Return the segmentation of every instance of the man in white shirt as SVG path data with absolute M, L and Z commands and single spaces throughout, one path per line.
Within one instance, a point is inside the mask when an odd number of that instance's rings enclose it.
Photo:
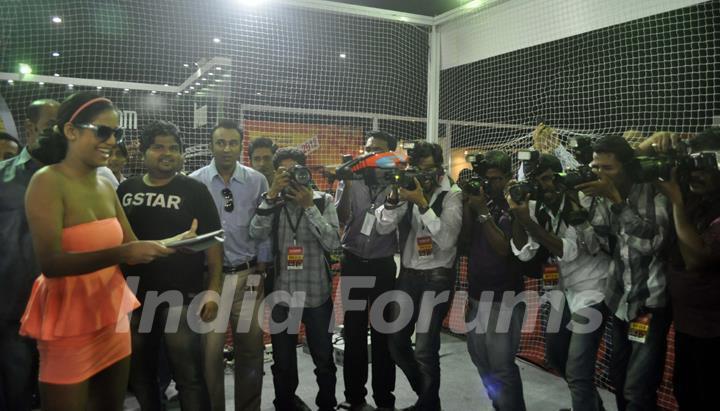
M 606 311 L 603 301 L 605 296 L 604 290 L 611 261 L 606 244 L 596 235 L 584 211 L 595 209 L 593 198 L 562 189 L 554 174 L 562 171 L 561 161 L 551 154 L 542 154 L 537 164 L 528 177 L 534 180 L 540 189 L 534 199 L 518 202 L 507 196 L 513 218 L 513 235 L 510 248 L 521 261 L 529 261 L 536 255 L 540 247 L 547 249 L 551 257 L 544 274 L 543 285 L 546 291 L 561 289 L 565 298 L 553 301 L 551 318 L 563 318 L 558 328 L 552 325 L 558 323 L 550 320 L 546 334 L 546 357 L 549 364 L 563 375 L 570 389 L 573 409 L 579 410 L 598 411 L 604 409 L 594 383 L 595 360 L 604 329 L 603 325 Z
M 440 382 L 439 348 L 442 322 L 449 308 L 449 298 L 455 282 L 455 272 L 456 245 L 462 222 L 462 192 L 456 185 L 452 185 L 442 167 L 443 157 L 442 148 L 436 144 L 418 142 L 413 149 L 408 149 L 410 166 L 416 168 L 421 174 L 414 181 L 415 188 L 407 186 L 394 189 L 385 204 L 376 210 L 376 227 L 379 234 L 387 234 L 398 229 L 400 234 L 400 248 L 402 265 L 395 289 L 407 294 L 411 301 L 400 299 L 392 307 L 391 318 L 396 319 L 405 311 L 413 310 L 411 320 L 399 330 L 389 335 L 389 348 L 394 361 L 403 370 L 418 398 L 416 404 L 406 409 L 440 410 L 439 388 Z M 416 331 L 416 343 L 414 351 L 411 342 L 412 331 Z

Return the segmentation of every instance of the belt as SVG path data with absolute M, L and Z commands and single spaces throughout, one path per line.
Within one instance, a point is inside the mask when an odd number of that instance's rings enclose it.
M 401 272 L 405 272 L 411 275 L 422 275 L 431 274 L 429 275 L 436 274 L 444 275 L 452 272 L 452 268 L 438 267 L 438 268 L 419 270 L 403 267 L 401 267 Z
M 243 271 L 247 270 L 257 265 L 257 259 L 253 259 L 249 261 L 238 265 L 230 266 L 223 266 L 223 273 L 231 273 Z

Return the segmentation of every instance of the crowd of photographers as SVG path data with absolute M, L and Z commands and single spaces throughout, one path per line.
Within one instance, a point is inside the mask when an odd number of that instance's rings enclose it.
M 429 142 L 406 143 L 407 158 L 395 154 L 396 137 L 381 131 L 367 133 L 364 155 L 348 159 L 333 173 L 340 182 L 334 197 L 315 188 L 302 150 L 278 147 L 265 137 L 249 143 L 250 168 L 240 164 L 244 136 L 236 123 L 222 120 L 209 134 L 210 164 L 184 177 L 181 130 L 169 122 L 155 121 L 142 132 L 139 151 L 148 173 L 127 178 L 120 173 L 128 155 L 122 150 L 110 164 L 121 216 L 141 241 L 164 239 L 189 226 L 200 234 L 224 229 L 225 241 L 196 254 L 173 253 L 159 244 L 166 256 L 150 262 L 121 261 L 125 275 L 138 281 L 136 290 L 144 311 L 131 318 L 132 354 L 112 384 L 86 386 L 108 370 L 77 380 L 70 358 L 40 356 L 40 378 L 44 408 L 71 409 L 62 404 L 77 403 L 76 388 L 85 385 L 85 398 L 110 389 L 122 400 L 127 378 L 143 409 L 161 409 L 162 364 L 165 356 L 178 387 L 182 409 L 225 409 L 223 343 L 229 322 L 233 330 L 235 409 L 260 410 L 263 373 L 263 341 L 259 313 L 264 296 L 270 304 L 275 408 L 282 411 L 310 409 L 295 393 L 299 383 L 296 348 L 302 321 L 319 388 L 315 403 L 320 410 L 336 409 L 336 368 L 333 358 L 331 253 L 342 246 L 341 266 L 345 348 L 343 374 L 346 400 L 338 409 L 367 410 L 367 382 L 371 372 L 373 398 L 378 410 L 395 410 L 395 365 L 403 371 L 418 399 L 408 410 L 440 410 L 440 332 L 455 288 L 458 256 L 468 256 L 467 349 L 495 410 L 525 411 L 521 374 L 515 360 L 528 307 L 524 295 L 524 277 L 540 278 L 552 312 L 545 331 L 547 363 L 567 380 L 574 410 L 604 410 L 593 380 L 598 349 L 607 322 L 612 323 L 611 374 L 618 410 L 656 410 L 656 392 L 662 378 L 669 326 L 676 325 L 674 393 L 682 410 L 704 410 L 720 380 L 720 279 L 716 267 L 720 256 L 720 128 L 710 128 L 687 140 L 670 133 L 656 133 L 634 149 L 622 136 L 577 137 L 566 146 L 542 137 L 551 129 L 541 124 L 534 136 L 536 149 L 517 152 L 520 168 L 513 170 L 511 154 L 496 150 L 467 156 L 472 168 L 462 171 L 457 183 L 446 173 L 442 147 Z M 45 165 L 66 164 L 67 141 L 61 154 L 48 142 L 69 140 L 73 155 L 100 156 L 90 171 L 107 163 L 123 136 L 110 100 L 80 92 L 61 104 L 46 99 L 28 107 L 27 148 L 5 138 L 17 156 L 0 163 L 4 232 L 10 248 L 0 274 L 10 280 L 3 317 L 0 403 L 29 407 L 33 364 L 38 362 L 34 344 L 21 330 L 21 315 L 40 270 L 32 249 L 24 198 L 32 176 Z M 194 317 L 221 325 L 215 332 L 199 333 L 192 326 Z M 164 306 L 156 301 L 158 292 L 178 295 Z M 171 333 L 168 326 L 177 317 L 188 320 Z M 55 116 L 65 128 L 46 128 Z M 222 293 L 221 301 L 213 301 L 207 292 Z M 57 375 L 47 376 L 49 363 L 55 364 Z M 88 119 L 72 123 L 81 113 Z M 400 251 L 399 271 L 394 256 Z

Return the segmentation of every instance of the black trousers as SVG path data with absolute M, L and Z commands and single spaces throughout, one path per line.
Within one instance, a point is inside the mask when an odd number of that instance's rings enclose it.
M 343 373 L 345 388 L 345 397 L 347 402 L 353 405 L 364 403 L 367 392 L 366 385 L 368 378 L 368 357 L 367 340 L 369 312 L 376 298 L 385 292 L 393 290 L 395 284 L 396 266 L 393 256 L 377 259 L 363 259 L 346 251 L 342 261 L 342 277 L 345 285 L 350 282 L 344 279 L 362 276 L 375 278 L 374 288 L 352 288 L 347 296 L 353 301 L 366 301 L 366 308 L 362 310 L 344 311 L 344 337 L 345 347 Z M 387 335 L 376 330 L 371 326 L 371 336 L 372 382 L 373 396 L 376 406 L 394 409 L 395 399 L 394 395 L 396 372 L 394 363 L 390 355 Z M 343 300 L 343 305 L 347 308 L 347 302 Z
M 674 393 L 678 402 L 680 411 L 689 411 L 706 409 L 718 401 L 714 390 L 720 387 L 720 345 L 720 337 L 710 338 L 701 338 L 675 331 L 675 352 L 674 375 L 673 379 Z

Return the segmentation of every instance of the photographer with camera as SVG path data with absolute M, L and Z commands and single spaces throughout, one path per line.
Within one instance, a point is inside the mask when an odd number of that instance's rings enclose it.
M 354 287 L 342 295 L 353 302 L 362 302 L 365 308 L 357 310 L 346 310 L 344 314 L 344 337 L 345 347 L 343 369 L 346 403 L 340 406 L 353 411 L 362 410 L 366 405 L 368 370 L 368 314 L 376 298 L 385 292 L 392 290 L 395 284 L 396 268 L 394 254 L 397 249 L 396 231 L 381 235 L 375 228 L 375 209 L 385 202 L 390 186 L 368 185 L 362 180 L 347 180 L 340 181 L 336 195 L 336 203 L 339 220 L 344 229 L 342 240 L 343 253 L 341 273 L 343 280 L 341 287 L 347 286 L 344 280 L 354 278 L 372 278 L 374 285 L 365 288 Z M 370 323 L 373 397 L 378 410 L 394 410 L 395 400 L 393 393 L 395 386 L 396 369 L 389 352 L 387 334 L 379 332 Z M 395 136 L 382 131 L 370 131 L 366 136 L 365 154 L 395 151 L 397 143 Z M 349 307 L 348 303 L 343 300 L 343 307 Z
M 671 252 L 669 283 L 675 328 L 674 392 L 681 411 L 705 409 L 708 404 L 714 403 L 714 391 L 720 384 L 720 379 L 717 369 L 720 365 L 720 355 L 717 349 L 720 345 L 720 278 L 717 267 L 720 262 L 720 165 L 720 128 L 714 127 L 702 132 L 689 141 L 693 155 L 702 154 L 714 156 L 715 161 L 705 167 L 689 170 L 689 183 L 687 187 L 678 182 L 678 170 L 674 170 L 672 181 L 660 183 L 660 187 L 672 203 L 674 226 L 677 236 L 677 248 Z M 672 150 L 674 137 L 664 134 L 651 137 L 655 150 L 662 153 Z M 658 145 L 660 139 L 666 140 Z
M 413 184 L 393 189 L 385 203 L 376 210 L 376 228 L 379 234 L 389 234 L 398 229 L 400 235 L 401 269 L 394 288 L 405 293 L 412 299 L 412 306 L 391 305 L 391 319 L 397 319 L 403 310 L 412 310 L 412 320 L 404 327 L 388 337 L 392 357 L 405 374 L 418 397 L 416 404 L 409 409 L 440 411 L 440 400 L 439 396 L 440 376 L 439 351 L 442 322 L 449 309 L 449 299 L 455 283 L 455 263 L 457 239 L 462 225 L 462 193 L 456 185 L 452 185 L 443 168 L 443 151 L 437 143 L 417 142 L 412 149 L 408 148 L 410 168 L 417 168 Z M 427 307 L 425 292 L 435 299 L 431 307 Z M 411 338 L 416 330 L 416 343 L 413 351 Z
M 541 246 L 550 252 L 552 263 L 546 265 L 543 276 L 543 285 L 546 290 L 557 288 L 562 289 L 564 297 L 556 307 L 554 298 L 550 309 L 559 311 L 550 318 L 562 318 L 559 330 L 546 332 L 546 357 L 549 365 L 560 372 L 567 382 L 570 390 L 573 410 L 603 411 L 602 402 L 594 383 L 595 363 L 600 342 L 603 334 L 606 309 L 603 303 L 606 280 L 611 261 L 609 255 L 601 249 L 601 243 L 587 219 L 586 209 L 592 209 L 594 202 L 591 198 L 566 189 L 557 181 L 556 174 L 562 171 L 561 163 L 556 157 L 549 154 L 542 154 L 529 176 L 538 186 L 538 191 L 517 202 L 509 194 L 507 198 L 513 218 L 513 225 L 511 245 L 513 252 L 521 261 L 528 261 L 535 257 Z
M 503 196 L 504 190 L 511 177 L 511 159 L 506 153 L 499 151 L 489 151 L 480 159 L 477 155 L 473 164 L 475 177 L 484 180 L 478 189 L 468 185 L 464 185 L 463 229 L 460 236 L 462 242 L 469 244 L 468 278 L 468 306 L 466 312 L 466 323 L 470 326 L 466 334 L 469 354 L 478 371 L 495 410 L 525 410 L 522 382 L 515 358 L 519 348 L 521 330 L 525 313 L 525 303 L 509 304 L 502 298 L 507 294 L 514 297 L 524 290 L 522 274 L 511 267 L 513 258 L 509 244 L 511 233 L 511 224 L 508 205 Z M 509 319 L 510 324 L 498 324 L 500 318 Z M 491 295 L 492 299 L 488 303 L 486 295 Z M 481 312 L 489 309 L 489 313 Z
M 298 319 L 294 313 L 297 308 L 302 309 L 301 318 L 305 326 L 306 338 L 315 368 L 319 390 L 315 403 L 321 411 L 333 410 L 337 404 L 335 395 L 336 381 L 336 369 L 333 359 L 332 335 L 330 328 L 333 315 L 332 284 L 327 260 L 324 254 L 339 247 L 338 220 L 333 199 L 330 195 L 310 188 L 312 183 L 309 171 L 305 166 L 306 158 L 303 152 L 295 148 L 279 148 L 273 157 L 273 164 L 276 169 L 272 184 L 252 219 L 250 226 L 250 237 L 263 241 L 272 235 L 275 260 L 274 296 L 280 291 L 292 296 L 291 301 L 271 301 L 271 317 L 274 324 L 282 325 Z M 274 403 L 277 410 L 305 410 L 310 408 L 294 393 L 299 385 L 296 354 L 299 324 L 288 324 L 286 329 L 271 331 L 274 363 L 272 367 L 275 395 Z
M 618 410 L 655 410 L 657 399 L 656 391 L 661 382 L 666 348 L 666 335 L 671 321 L 668 308 L 666 267 L 661 255 L 665 247 L 670 228 L 668 200 L 652 183 L 639 183 L 640 165 L 627 141 L 622 136 L 606 136 L 595 142 L 592 166 L 600 179 L 581 184 L 576 187 L 587 195 L 597 197 L 596 212 L 592 223 L 598 235 L 607 237 L 614 263 L 612 271 L 609 275 L 605 292 L 605 301 L 611 315 L 613 328 L 610 376 L 615 389 Z

